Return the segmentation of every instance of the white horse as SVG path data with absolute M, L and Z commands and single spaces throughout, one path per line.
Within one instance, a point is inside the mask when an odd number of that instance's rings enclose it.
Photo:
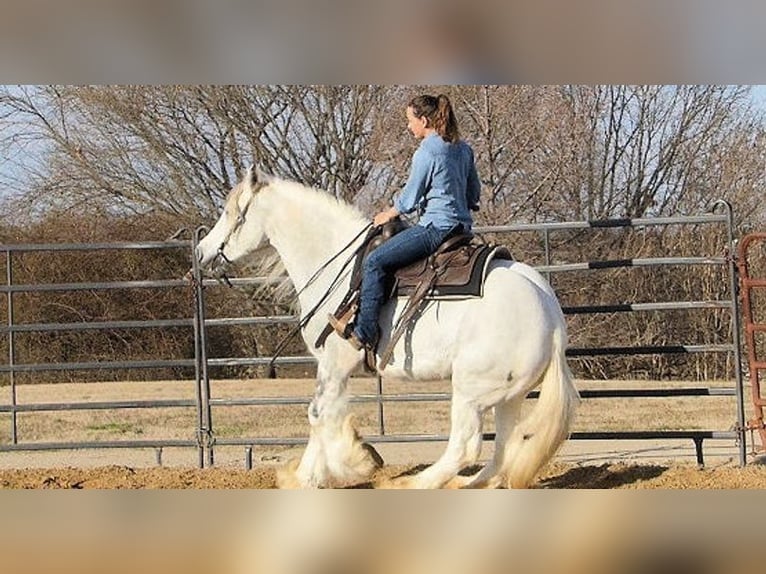
M 564 355 L 567 342 L 565 318 L 550 286 L 538 272 L 523 263 L 499 260 L 492 262 L 481 298 L 430 302 L 394 348 L 393 358 L 384 371 L 386 376 L 415 380 L 452 379 L 451 430 L 445 453 L 434 464 L 415 475 L 389 481 L 385 486 L 418 488 L 527 486 L 568 436 L 579 397 Z M 198 245 L 197 257 L 202 268 L 240 262 L 250 255 L 263 255 L 266 247 L 274 248 L 298 294 L 302 317 L 321 303 L 301 334 L 318 363 L 315 395 L 308 409 L 311 436 L 300 462 L 294 461 L 280 472 L 280 486 L 317 487 L 366 481 L 377 468 L 375 452 L 358 438 L 348 414 L 347 383 L 351 373 L 361 364 L 363 354 L 333 332 L 320 349 L 313 345 L 325 327 L 327 315 L 336 309 L 348 289 L 349 277 L 340 271 L 355 245 L 336 257 L 369 223 L 357 209 L 323 192 L 250 169 L 231 191 L 219 220 Z M 458 475 L 462 468 L 476 463 L 481 451 L 483 413 L 493 407 L 497 437 L 493 459 L 473 477 Z M 380 352 L 387 346 L 394 321 L 406 300 L 392 300 L 384 307 L 380 319 Z M 540 384 L 541 390 L 533 410 L 520 421 L 521 408 L 527 394 Z M 338 274 L 343 276 L 341 284 L 326 297 Z

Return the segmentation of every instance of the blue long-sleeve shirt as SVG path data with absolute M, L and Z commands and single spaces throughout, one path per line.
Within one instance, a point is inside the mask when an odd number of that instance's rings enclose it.
M 413 156 L 411 170 L 407 183 L 395 200 L 394 205 L 401 214 L 411 213 L 417 209 L 420 214 L 419 224 L 425 226 L 430 224 L 439 229 L 450 229 L 458 223 L 463 224 L 465 232 L 470 231 L 472 224 L 471 211 L 479 208 L 480 184 L 474 162 L 474 155 L 470 146 L 462 141 L 451 143 L 445 141 L 435 132 L 424 138 Z

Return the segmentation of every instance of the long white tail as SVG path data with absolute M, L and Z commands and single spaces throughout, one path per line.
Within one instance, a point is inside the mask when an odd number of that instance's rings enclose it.
M 518 424 L 506 448 L 506 478 L 509 488 L 525 488 L 530 484 L 539 470 L 548 462 L 568 436 L 580 398 L 565 356 L 566 338 L 566 327 L 559 327 L 554 333 L 552 355 L 550 362 L 542 378 L 539 397 L 535 406 L 526 418 Z

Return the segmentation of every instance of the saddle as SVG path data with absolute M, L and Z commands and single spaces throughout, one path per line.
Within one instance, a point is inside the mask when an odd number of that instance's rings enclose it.
M 484 281 L 491 261 L 495 259 L 513 260 L 507 247 L 484 243 L 472 234 L 459 234 L 448 238 L 433 254 L 396 271 L 390 295 L 394 297 L 409 297 L 405 307 L 397 321 L 387 345 L 381 354 L 379 371 L 383 370 L 390 359 L 396 344 L 410 322 L 426 301 L 437 299 L 458 299 L 482 296 Z M 367 254 L 402 229 L 405 225 L 397 218 L 381 228 L 371 230 L 357 253 L 348 292 L 334 314 L 341 324 L 350 325 L 356 313 L 362 277 L 362 264 Z M 367 350 L 365 365 L 370 372 L 376 372 L 374 351 Z M 333 327 L 328 324 L 315 343 L 316 348 L 322 347 L 328 335 L 333 332 Z
M 404 297 L 416 294 L 425 285 L 429 286 L 423 298 L 438 299 L 481 297 L 483 293 L 483 284 L 489 262 L 494 259 L 513 259 L 507 247 L 483 243 L 470 234 L 460 234 L 447 239 L 434 254 L 396 271 L 392 296 Z

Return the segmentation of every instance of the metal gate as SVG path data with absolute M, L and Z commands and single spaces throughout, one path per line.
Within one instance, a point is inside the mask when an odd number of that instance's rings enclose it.
M 534 231 L 542 236 L 545 264 L 535 267 L 550 278 L 556 274 L 588 270 L 599 271 L 620 268 L 691 266 L 713 266 L 721 268 L 727 277 L 728 296 L 721 300 L 646 301 L 642 302 L 564 307 L 566 316 L 609 313 L 640 313 L 650 311 L 724 310 L 731 320 L 730 341 L 718 344 L 703 344 L 680 341 L 676 344 L 644 346 L 640 345 L 593 348 L 569 347 L 567 357 L 575 358 L 607 356 L 721 353 L 730 355 L 735 370 L 732 385 L 722 388 L 705 387 L 656 389 L 593 389 L 580 392 L 584 399 L 690 397 L 735 397 L 736 406 L 732 413 L 732 425 L 725 429 L 699 429 L 573 432 L 572 440 L 626 440 L 679 439 L 693 441 L 697 462 L 701 467 L 704 463 L 703 442 L 708 439 L 729 440 L 736 446 L 740 465 L 746 464 L 743 395 L 740 349 L 740 325 L 731 205 L 719 200 L 710 213 L 694 216 L 636 219 L 622 219 L 481 227 L 474 229 L 478 233 L 509 234 Z M 725 246 L 723 252 L 701 256 L 655 257 L 554 264 L 550 236 L 563 231 L 675 226 L 712 226 L 720 232 Z M 370 443 L 447 441 L 447 434 L 421 434 L 391 433 L 386 429 L 385 403 L 449 401 L 449 393 L 385 393 L 382 379 L 377 377 L 377 392 L 353 397 L 354 402 L 376 402 L 378 409 L 377 433 L 364 435 Z M 283 445 L 302 444 L 306 439 L 292 439 L 285 437 L 243 438 L 214 438 L 215 445 L 245 446 L 246 467 L 251 465 L 253 448 L 277 444 Z M 214 407 L 265 404 L 268 399 L 243 398 L 214 401 Z M 226 360 L 227 365 L 266 365 L 273 361 L 271 357 Z M 277 364 L 314 363 L 313 356 L 278 357 Z M 311 398 L 298 399 L 282 397 L 280 404 L 308 404 Z M 204 298 L 203 286 L 209 284 L 199 275 L 197 281 L 199 302 Z M 198 371 L 204 375 L 209 360 L 204 359 L 204 343 L 200 351 L 203 360 Z M 204 302 L 199 308 L 201 327 L 204 333 Z M 205 378 L 200 381 L 201 389 L 209 389 L 209 381 Z M 202 430 L 214 437 L 211 417 L 210 426 Z M 212 447 L 208 451 L 207 464 L 213 464 Z M 484 440 L 494 440 L 494 433 L 484 433 Z M 529 398 L 538 397 L 537 391 L 530 393 Z M 200 239 L 201 230 L 197 230 L 195 241 Z
M 194 263 L 193 250 L 205 231 L 199 228 L 190 240 L 134 244 L 127 243 L 92 245 L 3 245 L 0 251 L 6 258 L 6 285 L 0 285 L 7 307 L 7 324 L 0 327 L 0 337 L 7 337 L 7 360 L 0 362 L 0 372 L 10 379 L 11 394 L 7 403 L 0 400 L 0 414 L 10 415 L 12 430 L 9 442 L 0 444 L 0 452 L 116 448 L 156 449 L 158 465 L 162 463 L 162 448 L 191 448 L 197 450 L 199 467 L 214 466 L 216 448 L 225 446 L 243 448 L 246 467 L 251 467 L 253 450 L 272 445 L 295 445 L 307 442 L 303 436 L 254 436 L 246 431 L 237 436 L 221 436 L 219 410 L 237 406 L 308 405 L 312 397 L 276 397 L 254 396 L 214 398 L 211 392 L 212 371 L 220 367 L 266 366 L 272 363 L 272 356 L 209 357 L 211 329 L 235 325 L 294 325 L 298 319 L 291 315 L 208 318 L 206 300 L 206 288 L 221 288 L 215 280 L 203 278 L 195 263 L 190 282 L 181 278 L 186 269 L 172 270 L 173 280 L 69 283 L 37 285 L 32 282 L 17 284 L 13 275 L 15 253 L 46 250 L 57 252 L 120 249 L 182 249 Z M 573 433 L 573 440 L 621 440 L 678 439 L 693 441 L 698 463 L 703 463 L 703 442 L 709 439 L 723 439 L 737 445 L 740 464 L 745 464 L 746 453 L 742 377 L 740 365 L 739 311 L 733 241 L 731 207 L 724 202 L 718 202 L 714 211 L 696 216 L 525 224 L 477 228 L 475 232 L 497 234 L 534 233 L 540 237 L 544 252 L 537 268 L 549 277 L 575 272 L 600 273 L 618 268 L 671 268 L 675 266 L 716 266 L 727 276 L 728 294 L 720 300 L 625 301 L 618 304 L 597 302 L 584 306 L 563 306 L 567 316 L 696 310 L 727 313 L 732 325 L 729 341 L 707 345 L 696 341 L 677 341 L 668 345 L 640 345 L 593 348 L 573 346 L 566 351 L 571 360 L 606 356 L 721 353 L 728 355 L 734 368 L 734 381 L 723 387 L 698 386 L 681 388 L 650 389 L 644 388 L 594 389 L 583 391 L 583 399 L 599 401 L 627 397 L 700 397 L 730 396 L 737 399 L 729 429 L 682 428 L 670 430 L 607 431 L 596 429 Z M 150 369 L 173 366 L 194 369 L 194 398 L 179 400 L 124 400 L 101 402 L 22 404 L 15 398 L 16 374 L 49 370 Z M 14 336 L 31 331 L 61 332 L 75 330 L 140 329 L 179 326 L 193 330 L 194 356 L 166 357 L 151 360 L 106 362 L 95 360 L 53 364 L 20 364 L 14 349 Z M 14 314 L 14 297 L 22 293 L 87 290 L 140 289 L 146 288 L 181 289 L 193 295 L 188 314 L 181 318 L 135 321 L 53 324 L 19 324 Z M 193 409 L 195 422 L 182 439 L 164 440 L 66 441 L 35 442 L 17 434 L 16 417 L 27 412 L 118 409 L 169 408 Z M 712 226 L 722 238 L 723 252 L 689 256 L 638 258 L 557 263 L 552 238 L 559 232 L 585 232 L 609 229 L 645 228 L 674 225 L 682 227 Z M 369 442 L 426 442 L 447 440 L 444 433 L 391 432 L 386 417 L 386 404 L 449 401 L 449 392 L 391 394 L 385 390 L 379 378 L 374 392 L 352 396 L 352 402 L 372 403 L 377 412 L 376 432 L 364 435 Z M 314 358 L 304 353 L 280 357 L 273 362 L 278 366 L 314 365 Z M 749 426 L 763 433 L 762 398 L 757 399 L 756 417 Z M 234 287 L 263 282 L 262 278 L 232 278 Z M 765 364 L 755 361 L 755 366 L 762 369 Z M 495 438 L 489 432 L 484 440 Z M 751 289 L 754 283 L 742 283 Z

